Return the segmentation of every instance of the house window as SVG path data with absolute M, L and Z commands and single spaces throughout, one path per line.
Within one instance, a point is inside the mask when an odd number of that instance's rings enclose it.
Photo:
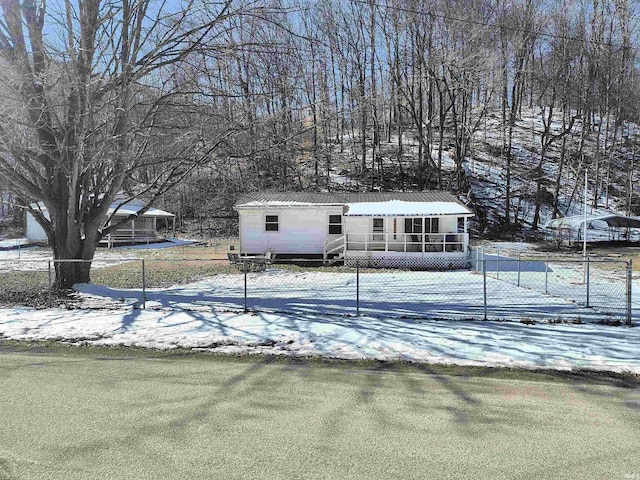
M 405 218 L 405 233 L 422 233 L 423 223 L 423 218 Z
M 371 237 L 373 241 L 384 241 L 384 237 L 382 234 L 384 231 L 384 218 L 373 218 L 372 223 L 372 232 L 375 234 Z
M 439 233 L 439 218 L 405 218 L 405 233 Z
M 279 229 L 279 216 L 277 215 L 266 215 L 265 220 L 265 230 L 268 231 L 277 232 Z
M 428 233 L 439 233 L 439 218 L 425 218 L 425 232 Z
M 329 215 L 329 234 L 334 235 L 341 235 L 342 233 L 342 215 Z

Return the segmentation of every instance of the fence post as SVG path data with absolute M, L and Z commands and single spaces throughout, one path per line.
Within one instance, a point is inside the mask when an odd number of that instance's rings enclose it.
M 517 286 L 520 287 L 521 268 L 521 252 L 518 252 L 517 269 Z
M 359 259 L 357 259 L 356 262 L 356 315 L 360 317 L 360 278 Z
M 586 262 L 586 307 L 590 307 L 590 259 L 591 258 L 587 257 Z
M 483 281 L 483 294 L 484 314 L 484 318 L 485 322 L 488 318 L 487 317 L 487 286 L 486 279 L 487 281 L 486 274 L 486 260 L 482 259 Z
M 246 260 L 244 260 L 243 263 L 244 284 L 244 312 L 246 313 L 248 312 L 247 295 L 247 270 L 248 264 Z
M 500 280 L 499 279 L 499 269 L 500 257 L 500 253 L 499 246 L 496 250 L 496 279 Z
M 549 256 L 547 253 L 545 263 L 545 294 L 548 294 L 548 268 L 549 260 Z
M 626 322 L 628 326 L 632 326 L 632 260 L 627 260 L 627 289 Z
M 51 261 L 48 261 L 48 305 L 50 309 L 52 306 L 52 278 Z
M 143 258 L 141 261 L 141 272 L 142 278 L 141 276 L 142 284 L 142 309 L 146 309 L 146 276 L 145 261 Z

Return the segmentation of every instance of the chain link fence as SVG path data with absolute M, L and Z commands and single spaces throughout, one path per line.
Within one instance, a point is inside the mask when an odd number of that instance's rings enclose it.
M 49 260 L 0 260 L 4 273 L 0 279 L 0 305 L 5 306 L 27 305 L 37 307 L 175 309 L 195 311 L 280 313 L 306 315 L 383 316 L 408 318 L 567 322 L 631 322 L 631 263 L 619 260 L 593 259 L 586 261 L 507 256 L 503 253 L 476 250 L 472 252 L 469 270 L 415 271 L 361 268 L 358 260 L 355 267 L 329 266 L 314 260 L 283 260 L 266 264 L 243 258 L 234 263 L 220 259 L 194 258 L 99 259 L 91 264 L 90 283 L 77 283 L 72 291 L 57 291 L 56 283 L 56 262 Z
M 562 298 L 581 306 L 595 310 L 611 320 L 622 320 L 631 323 L 632 287 L 632 261 L 618 258 L 595 257 L 577 258 L 573 256 L 552 256 L 545 254 L 526 252 L 501 251 L 496 249 L 473 248 L 470 257 L 472 270 L 502 282 L 506 285 L 529 289 L 541 293 L 546 297 Z

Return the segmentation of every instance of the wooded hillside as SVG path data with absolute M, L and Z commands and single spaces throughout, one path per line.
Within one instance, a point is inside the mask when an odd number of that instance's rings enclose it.
M 153 126 L 169 139 L 173 134 L 193 139 L 199 151 L 214 151 L 186 180 L 156 203 L 207 234 L 219 234 L 226 220 L 214 218 L 234 215 L 231 206 L 240 194 L 264 190 L 411 190 L 444 189 L 471 201 L 478 214 L 478 229 L 485 232 L 537 231 L 545 219 L 575 213 L 581 202 L 579 189 L 587 169 L 592 206 L 639 214 L 634 186 L 640 139 L 636 126 L 640 119 L 640 5 L 633 0 L 336 0 L 293 2 L 276 0 L 252 4 L 245 14 L 230 16 L 212 39 L 205 38 L 189 55 L 162 70 L 155 81 L 172 86 L 172 95 L 161 103 L 165 113 Z M 163 148 L 160 142 L 146 149 L 147 156 Z M 152 94 L 156 86 L 148 80 L 143 88 Z M 125 184 L 135 194 L 136 184 Z M 201 14 L 192 4 L 193 16 Z
M 539 229 L 541 219 L 574 213 L 581 200 L 575 190 L 588 169 L 592 204 L 636 214 L 633 166 L 639 139 L 636 129 L 640 102 L 640 83 L 638 79 L 638 5 L 631 0 L 539 1 L 398 1 L 345 0 L 310 3 L 291 10 L 281 4 L 262 19 L 246 21 L 234 34 L 233 42 L 252 45 L 201 72 L 185 69 L 185 78 L 209 87 L 213 104 L 245 129 L 228 145 L 229 155 L 198 172 L 197 179 L 179 188 L 177 208 L 187 216 L 226 212 L 239 192 L 268 189 L 351 189 L 368 190 L 443 189 L 472 198 L 479 210 L 483 230 Z M 232 96 L 215 97 L 215 91 L 233 92 Z

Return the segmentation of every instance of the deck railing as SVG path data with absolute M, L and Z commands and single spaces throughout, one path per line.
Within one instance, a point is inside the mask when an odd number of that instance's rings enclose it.
M 158 238 L 158 232 L 154 229 L 149 229 L 137 228 L 133 230 L 129 228 L 121 228 L 112 232 L 102 239 L 102 242 L 107 244 L 110 247 L 115 244 L 124 243 L 129 243 L 153 241 Z
M 449 252 L 465 252 L 468 244 L 468 233 L 463 233 L 347 233 L 345 236 L 345 251 L 368 251 L 405 252 L 421 252 L 426 253 Z

